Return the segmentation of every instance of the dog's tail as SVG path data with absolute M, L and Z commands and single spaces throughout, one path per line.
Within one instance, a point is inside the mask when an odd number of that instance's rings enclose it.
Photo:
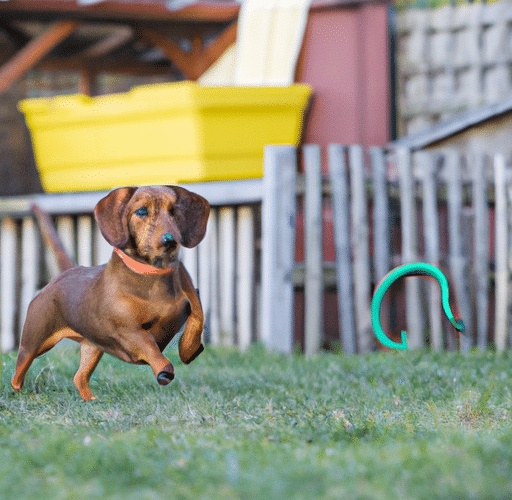
M 62 272 L 75 266 L 73 262 L 66 252 L 53 222 L 50 216 L 36 204 L 32 204 L 31 210 L 35 216 L 37 221 L 45 244 L 55 255 L 60 272 Z

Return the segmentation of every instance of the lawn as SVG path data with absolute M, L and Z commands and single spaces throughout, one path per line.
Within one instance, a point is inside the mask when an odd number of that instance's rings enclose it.
M 15 353 L 4 356 L 3 388 L 0 398 L 0 498 L 5 499 L 223 499 L 395 499 L 512 499 L 512 355 L 488 352 L 467 354 L 406 351 L 354 356 L 324 354 L 307 359 L 300 355 L 288 356 L 268 353 L 258 345 L 241 354 L 234 350 L 210 347 L 190 366 L 180 364 L 173 349 L 166 353 L 176 365 L 176 379 L 167 387 L 158 386 L 149 367 L 130 366 L 106 355 L 95 372 L 91 386 L 98 400 L 83 404 L 71 381 L 79 358 L 75 349 L 58 348 L 37 360 L 29 372 L 23 392 L 15 396 L 8 385 L 15 362 Z

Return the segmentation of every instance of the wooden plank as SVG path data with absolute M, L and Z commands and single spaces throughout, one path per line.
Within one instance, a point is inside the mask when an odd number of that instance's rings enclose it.
M 105 264 L 111 258 L 113 249 L 111 245 L 106 241 L 101 232 L 97 224 L 94 224 L 94 248 L 95 260 L 94 265 L 100 265 Z
M 474 220 L 474 250 L 475 254 L 474 261 L 475 284 L 476 304 L 475 302 L 476 314 L 477 345 L 480 350 L 487 349 L 488 334 L 489 282 L 489 260 L 490 256 L 489 247 L 489 214 L 487 197 L 486 158 L 484 154 L 473 155 L 472 162 L 473 181 L 472 185 Z
M 63 20 L 65 21 L 56 21 L 49 26 L 43 33 L 25 45 L 19 52 L 0 68 L 0 93 L 2 93 L 10 87 L 10 85 L 20 78 L 30 69 L 35 65 L 57 45 L 77 28 L 79 23 L 75 21 Z
M 354 315 L 353 292 L 353 284 L 350 237 L 349 185 L 345 159 L 345 148 L 337 144 L 330 144 L 328 150 L 329 171 L 331 180 L 334 223 L 334 234 L 336 257 L 337 292 L 339 315 L 339 333 L 344 353 L 353 354 L 357 351 Z
M 91 216 L 86 215 L 78 217 L 77 222 L 77 264 L 84 266 L 92 266 L 93 261 L 92 250 L 93 246 L 92 241 L 93 240 L 92 233 L 92 220 Z
M 75 235 L 74 222 L 72 216 L 60 216 L 57 220 L 57 231 L 61 241 L 67 254 L 73 262 L 76 262 L 75 243 Z
M 390 251 L 389 228 L 389 212 L 387 188 L 387 181 L 385 160 L 383 148 L 377 147 L 372 147 L 370 151 L 372 167 L 373 181 L 373 197 L 374 205 L 373 209 L 374 227 L 374 249 L 375 255 L 374 259 L 375 277 L 375 282 L 379 281 L 386 275 L 390 268 Z
M 427 262 L 439 267 L 440 252 L 439 251 L 439 225 L 438 218 L 437 197 L 436 156 L 431 153 L 425 152 L 420 152 L 416 154 L 416 159 L 419 170 L 424 173 L 423 184 L 423 216 L 425 251 L 425 255 Z M 441 294 L 439 285 L 435 282 L 427 282 L 430 336 L 431 348 L 434 350 L 441 350 L 444 345 L 443 339 L 442 316 Z
M 210 342 L 214 345 L 219 345 L 221 340 L 220 319 L 220 288 L 219 283 L 220 279 L 219 260 L 219 240 L 218 217 L 218 209 L 212 209 L 210 213 L 210 217 L 208 225 L 210 261 L 210 303 L 209 330 Z
M 412 154 L 407 148 L 398 148 L 397 153 L 397 159 L 399 174 L 402 245 L 402 263 L 406 264 L 418 261 L 417 248 L 416 200 L 415 195 L 415 184 L 413 175 Z M 420 290 L 420 280 L 416 278 L 406 280 L 405 286 L 406 294 L 406 312 L 408 343 L 409 348 L 412 349 L 424 347 L 424 339 L 423 332 L 424 322 L 422 314 Z
M 466 327 L 465 335 L 459 335 L 461 351 L 466 352 L 470 349 L 473 329 L 472 318 L 472 310 L 468 292 L 469 258 L 468 254 L 469 248 L 464 253 L 463 238 L 463 233 L 461 227 L 461 216 L 463 210 L 461 172 L 461 159 L 459 153 L 454 150 L 450 150 L 445 153 L 446 168 L 448 179 L 448 210 L 449 232 L 449 255 L 450 269 L 453 280 L 456 298 L 459 305 L 461 315 Z M 453 339 L 453 332 L 447 337 Z
M 27 217 L 22 220 L 21 271 L 20 312 L 19 310 L 18 333 L 20 338 L 29 304 L 35 295 L 37 289 L 39 274 L 39 269 L 40 243 L 34 221 L 33 217 Z
M 235 341 L 235 266 L 235 212 L 233 207 L 223 207 L 219 209 L 219 238 L 220 302 L 220 330 L 221 334 L 220 343 L 223 345 L 234 345 Z
M 508 246 L 508 227 L 506 193 L 506 165 L 504 156 L 500 154 L 494 155 L 495 191 L 496 200 L 495 209 L 496 239 L 495 246 L 496 276 L 495 283 L 496 281 L 495 327 L 494 338 L 497 351 L 500 352 L 507 348 L 508 338 Z
M 66 193 L 52 193 L 0 198 L 0 214 L 23 215 L 30 213 L 30 208 L 34 203 L 50 214 L 57 215 L 61 214 L 68 215 L 91 213 L 98 201 L 108 194 L 108 190 L 100 192 Z M 205 197 L 212 206 L 233 205 L 240 205 L 261 202 L 263 195 L 263 179 L 243 179 L 245 180 L 223 181 L 185 184 L 181 186 Z
M 208 223 L 204 239 L 198 246 L 198 273 L 199 271 L 198 285 L 199 295 L 205 320 L 204 334 L 206 342 L 210 340 L 211 293 L 211 268 L 213 264 L 211 261 L 211 254 L 210 250 L 211 246 L 211 234 L 210 223 Z M 210 221 L 212 217 L 212 213 L 210 213 Z
M 185 267 L 190 276 L 192 280 L 193 285 L 197 288 L 198 284 L 198 252 L 197 247 L 193 248 L 185 248 L 181 247 L 181 261 Z
M 360 352 L 368 352 L 372 350 L 374 343 L 374 336 L 371 324 L 370 302 L 371 296 L 371 282 L 369 248 L 369 225 L 368 208 L 365 184 L 365 173 L 363 151 L 362 146 L 352 144 L 349 148 L 349 158 L 351 201 L 353 254 L 354 289 L 357 339 Z
M 292 273 L 294 265 L 297 167 L 296 152 L 294 146 L 266 146 L 264 152 L 264 173 L 262 215 L 262 301 L 261 336 L 263 342 L 267 347 L 291 354 L 293 348 L 293 290 Z
M 323 244 L 322 191 L 321 151 L 318 145 L 307 145 L 303 149 L 306 179 L 305 207 L 305 329 L 304 350 L 306 355 L 311 355 L 319 352 L 323 338 Z
M 247 206 L 238 208 L 237 227 L 237 290 L 236 310 L 237 322 L 238 344 L 240 349 L 245 350 L 251 343 L 253 338 L 254 324 L 254 272 L 255 268 L 254 233 L 255 226 L 254 215 L 254 208 Z
M 161 49 L 167 58 L 175 64 L 186 77 L 192 80 L 197 80 L 222 54 L 226 49 L 236 41 L 237 25 L 236 21 L 227 27 L 210 45 L 203 46 L 202 37 L 195 36 L 192 42 L 192 50 L 188 52 L 183 51 L 178 45 L 158 30 L 145 26 L 139 26 L 135 27 L 137 35 L 150 44 Z
M 117 28 L 112 28 L 112 33 L 108 36 L 82 50 L 79 55 L 81 58 L 91 59 L 104 56 L 128 43 L 134 36 L 133 31 L 130 27 L 119 27 Z
M 1 322 L 0 333 L 1 348 L 3 352 L 7 352 L 15 348 L 15 335 L 14 337 L 16 318 L 16 296 L 17 250 L 17 229 L 16 222 L 12 219 L 6 218 L 1 221 L 0 229 L 1 233 L 0 242 L 0 262 L 1 266 L 0 275 L 0 294 L 2 299 L 0 305 Z

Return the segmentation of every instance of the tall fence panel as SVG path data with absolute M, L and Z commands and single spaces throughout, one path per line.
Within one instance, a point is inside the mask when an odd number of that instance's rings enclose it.
M 318 352 L 327 339 L 323 319 L 329 314 L 337 316 L 338 340 L 345 353 L 365 352 L 381 348 L 371 330 L 370 303 L 373 290 L 386 272 L 398 265 L 417 260 L 432 263 L 447 272 L 468 334 L 459 338 L 443 318 L 438 284 L 410 277 L 389 291 L 384 300 L 381 317 L 384 330 L 398 341 L 401 328 L 409 333 L 409 346 L 468 350 L 473 346 L 483 349 L 492 341 L 499 351 L 510 347 L 509 291 L 512 260 L 510 232 L 512 197 L 511 169 L 504 156 L 466 158 L 453 151 L 412 153 L 407 150 L 390 151 L 332 144 L 324 156 L 318 146 L 307 146 L 302 156 L 307 174 L 297 175 L 297 151 L 291 146 L 268 146 L 265 151 L 265 176 L 261 179 L 188 185 L 190 189 L 206 197 L 212 205 L 206 236 L 197 248 L 183 250 L 183 260 L 199 290 L 205 314 L 205 341 L 244 349 L 255 340 L 287 353 L 297 348 L 297 332 L 292 319 L 305 315 L 304 344 L 307 355 Z M 105 263 L 112 253 L 92 216 L 93 207 L 105 193 L 77 193 L 0 199 L 0 338 L 3 351 L 17 347 L 28 305 L 34 294 L 58 272 L 54 257 L 47 251 L 29 208 L 34 202 L 53 216 L 60 236 L 70 255 L 83 266 Z M 305 262 L 296 262 L 297 197 L 304 197 Z M 318 228 L 329 204 L 332 197 L 333 236 Z M 324 307 L 326 286 L 337 288 L 337 312 Z M 333 241 L 336 262 L 323 262 L 327 240 Z M 294 291 L 306 290 L 305 311 L 300 310 Z

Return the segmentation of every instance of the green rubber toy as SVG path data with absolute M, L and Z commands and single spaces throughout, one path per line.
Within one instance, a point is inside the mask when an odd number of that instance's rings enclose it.
M 433 278 L 438 281 L 441 289 L 441 300 L 444 311 L 449 321 L 459 332 L 465 332 L 465 325 L 461 319 L 456 320 L 451 310 L 449 299 L 449 288 L 447 279 L 440 269 L 428 263 L 419 262 L 404 265 L 394 269 L 385 276 L 378 286 L 372 299 L 371 310 L 372 325 L 375 333 L 379 341 L 386 347 L 396 349 L 408 349 L 407 343 L 406 332 L 401 331 L 401 343 L 393 342 L 384 332 L 380 324 L 380 310 L 382 301 L 386 292 L 395 281 L 403 277 L 416 276 Z

